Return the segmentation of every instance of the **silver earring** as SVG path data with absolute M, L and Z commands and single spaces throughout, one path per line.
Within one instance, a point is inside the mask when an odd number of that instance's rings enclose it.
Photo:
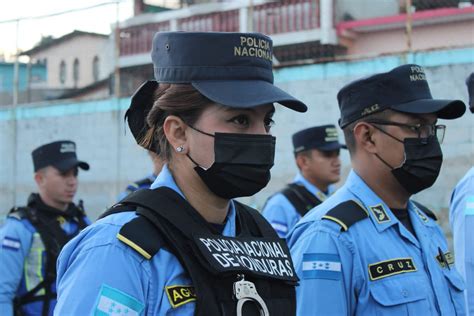
M 176 152 L 180 153 L 184 151 L 184 147 L 182 146 L 180 146 L 176 148 Z

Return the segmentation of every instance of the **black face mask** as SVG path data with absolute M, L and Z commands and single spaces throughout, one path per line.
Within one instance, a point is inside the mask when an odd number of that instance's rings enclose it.
M 389 136 L 404 144 L 405 160 L 400 167 L 394 168 L 387 163 L 378 155 L 376 155 L 381 161 L 391 169 L 392 173 L 397 180 L 408 193 L 414 194 L 432 186 L 438 177 L 441 167 L 443 159 L 442 151 L 438 140 L 436 136 L 430 136 L 427 138 L 406 138 L 402 141 L 384 131 L 379 129 Z
M 201 133 L 215 138 L 214 145 L 215 161 L 211 167 L 207 169 L 200 166 L 188 155 L 189 159 L 197 166 L 194 169 L 203 181 L 214 194 L 226 199 L 230 199 L 238 197 L 251 196 L 258 192 L 266 186 L 270 180 L 270 170 L 274 162 L 275 146 L 276 138 L 270 135 L 235 134 L 231 133 L 216 133 L 212 135 L 191 127 Z

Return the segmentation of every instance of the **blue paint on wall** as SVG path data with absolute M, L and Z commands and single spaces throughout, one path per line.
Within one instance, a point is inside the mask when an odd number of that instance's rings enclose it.
M 47 103 L 45 106 L 41 105 L 37 105 L 33 106 L 29 105 L 25 106 L 20 106 L 16 108 L 16 116 L 18 120 L 33 119 L 47 117 L 58 117 L 82 114 L 105 112 L 110 112 L 120 110 L 120 111 L 125 110 L 129 107 L 130 98 L 121 98 L 118 103 L 116 99 L 107 99 L 90 101 L 78 102 L 59 103 L 60 101 L 56 104 Z M 15 109 L 11 108 L 7 110 L 0 110 L 0 121 L 12 120 L 15 115 Z
M 14 73 L 14 63 L 0 62 L 0 92 L 7 92 L 12 93 L 13 89 Z M 41 82 L 46 81 L 47 72 L 46 70 L 46 66 L 41 64 L 36 64 L 31 66 L 31 78 L 32 82 Z M 27 74 L 28 74 L 27 64 L 21 63 L 19 65 L 19 92 L 26 91 L 28 82 Z

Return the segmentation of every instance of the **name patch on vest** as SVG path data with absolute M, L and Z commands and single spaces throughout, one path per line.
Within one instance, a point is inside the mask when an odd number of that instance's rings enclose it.
M 417 270 L 413 262 L 412 258 L 396 258 L 398 259 L 393 259 L 385 261 L 377 262 L 378 263 L 369 264 L 369 274 L 371 280 L 376 280 L 398 274 L 412 272 L 417 271 Z
M 292 281 L 296 281 L 297 279 L 287 245 L 283 239 L 255 238 L 236 238 L 210 235 L 212 236 L 199 236 L 194 238 L 203 256 L 210 266 L 209 268 L 219 273 L 231 271 L 240 272 L 249 272 L 258 275 Z
M 193 286 L 179 285 L 175 285 L 173 286 L 169 286 L 165 287 L 168 298 L 173 308 L 176 308 L 192 301 L 195 301 L 197 298 L 194 287 Z

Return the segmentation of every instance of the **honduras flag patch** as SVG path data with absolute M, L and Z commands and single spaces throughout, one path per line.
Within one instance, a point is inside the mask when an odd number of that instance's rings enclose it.
M 2 248 L 12 250 L 17 251 L 20 249 L 21 245 L 21 241 L 18 239 L 5 236 L 3 240 L 2 241 Z
M 474 195 L 470 196 L 468 196 L 466 201 L 465 212 L 466 215 L 470 215 L 470 216 L 474 215 Z
M 133 297 L 117 289 L 104 284 L 102 285 L 98 300 L 95 309 L 94 316 L 139 316 L 144 308 L 144 304 L 139 301 Z
M 303 255 L 303 262 L 302 266 L 303 276 L 304 279 L 322 279 L 341 280 L 341 263 L 340 258 L 337 254 L 319 253 L 308 253 Z

